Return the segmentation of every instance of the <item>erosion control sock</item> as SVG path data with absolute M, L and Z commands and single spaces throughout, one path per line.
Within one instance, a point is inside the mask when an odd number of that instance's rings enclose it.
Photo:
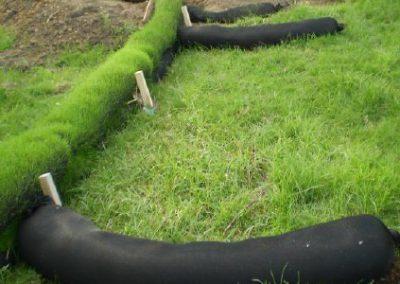
M 174 60 L 179 50 L 179 41 L 175 42 L 173 46 L 167 49 L 163 54 L 156 69 L 154 71 L 154 76 L 156 81 L 160 81 L 167 75 L 168 71 Z
M 273 45 L 280 44 L 281 42 L 309 36 L 319 36 L 336 33 L 343 30 L 344 26 L 332 18 L 327 17 L 323 18 L 306 20 L 299 22 L 295 22 L 279 24 L 271 24 L 246 27 L 226 27 L 218 25 L 204 25 L 189 27 L 181 27 L 179 30 L 179 37 L 181 44 L 185 46 L 200 45 L 210 48 L 221 47 L 238 47 L 247 49 L 265 45 Z
M 183 244 L 173 244 L 130 237 L 101 231 L 90 221 L 66 208 L 51 206 L 43 206 L 22 223 L 18 234 L 20 254 L 24 260 L 47 278 L 57 279 L 64 283 L 220 283 L 271 283 L 285 281 L 292 283 L 357 283 L 362 280 L 368 282 L 383 277 L 391 268 L 394 262 L 396 245 L 391 233 L 379 219 L 371 216 L 357 216 L 315 226 L 274 237 L 260 238 L 231 243 L 209 242 L 198 242 Z
M 192 22 L 212 22 L 229 23 L 233 22 L 238 19 L 250 16 L 266 16 L 277 12 L 283 8 L 280 4 L 275 5 L 270 3 L 259 3 L 257 4 L 252 4 L 233 8 L 218 12 L 207 11 L 197 6 L 191 5 L 187 5 L 187 6 Z

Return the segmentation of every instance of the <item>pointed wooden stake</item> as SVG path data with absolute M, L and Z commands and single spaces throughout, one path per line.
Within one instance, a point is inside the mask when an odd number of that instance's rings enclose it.
M 60 198 L 51 173 L 47 173 L 40 176 L 39 179 L 43 194 L 50 197 L 54 203 L 54 204 L 58 206 L 62 206 L 62 203 Z
M 192 23 L 190 17 L 187 6 L 182 6 L 181 9 L 183 15 L 184 23 L 186 27 L 192 27 Z
M 137 85 L 139 88 L 142 100 L 144 107 L 148 108 L 153 109 L 155 105 L 151 97 L 150 92 L 148 88 L 146 80 L 144 76 L 144 72 L 142 70 L 135 73 L 135 74 Z
M 149 0 L 146 7 L 144 16 L 142 20 L 143 24 L 144 23 L 148 22 L 151 17 L 152 13 L 153 13 L 155 6 L 154 0 Z

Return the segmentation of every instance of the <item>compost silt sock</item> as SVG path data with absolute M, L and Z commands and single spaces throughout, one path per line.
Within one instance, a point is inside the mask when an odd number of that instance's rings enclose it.
M 385 276 L 392 268 L 395 258 L 396 242 L 391 232 L 379 219 L 367 215 L 351 217 L 273 237 L 261 238 L 229 243 L 213 242 L 198 242 L 183 244 L 174 244 L 131 237 L 101 231 L 90 221 L 66 208 L 49 205 L 41 207 L 22 223 L 19 231 L 18 240 L 21 257 L 45 277 L 51 279 L 57 279 L 64 283 L 247 283 L 274 283 L 276 279 L 293 283 L 369 283 Z
M 210 22 L 231 23 L 238 19 L 250 16 L 267 16 L 277 12 L 284 7 L 280 4 L 275 5 L 271 3 L 258 3 L 256 4 L 251 4 L 237 7 L 218 12 L 205 10 L 200 7 L 193 5 L 187 5 L 187 6 L 192 22 L 196 23 L 199 22 Z
M 277 24 L 269 24 L 244 27 L 227 27 L 219 25 L 202 25 L 190 27 L 180 27 L 179 32 L 179 38 L 182 45 L 187 46 L 200 45 L 209 48 L 213 48 L 238 47 L 246 49 L 250 49 L 259 46 L 270 46 L 279 44 L 286 41 L 312 36 L 321 36 L 330 34 L 334 34 L 343 30 L 345 25 L 338 23 L 336 19 L 328 17 L 323 18 L 312 19 L 296 22 Z

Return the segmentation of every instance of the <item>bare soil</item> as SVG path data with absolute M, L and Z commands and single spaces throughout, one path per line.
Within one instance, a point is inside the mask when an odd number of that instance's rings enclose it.
M 0 66 L 7 65 L 26 67 L 44 63 L 49 56 L 58 53 L 67 46 L 82 48 L 92 45 L 102 44 L 108 48 L 115 48 L 125 41 L 126 37 L 140 24 L 147 3 L 131 3 L 113 0 L 0 0 L 0 24 L 10 28 L 14 31 L 16 38 L 13 48 L 0 53 Z
M 377 283 L 378 284 L 396 284 L 400 283 L 400 259 L 398 259 L 394 265 L 388 276 L 383 280 Z

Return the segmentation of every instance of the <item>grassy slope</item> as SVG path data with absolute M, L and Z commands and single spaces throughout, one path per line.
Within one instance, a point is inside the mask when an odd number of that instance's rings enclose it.
M 60 103 L 68 90 L 87 78 L 81 74 L 88 74 L 113 51 L 101 45 L 92 46 L 88 45 L 83 51 L 82 48 L 66 47 L 64 51 L 58 56 L 52 56 L 48 58 L 48 63 L 43 66 L 32 68 L 28 70 L 22 70 L 19 68 L 0 68 L 0 141 L 20 133 L 30 128 L 33 122 L 45 116 L 49 111 Z M 0 26 L 0 52 L 12 48 L 14 40 L 14 34 L 11 28 Z M 123 35 L 132 33 L 138 28 L 132 25 L 128 25 L 123 28 L 114 29 L 115 42 L 121 42 L 123 45 Z
M 104 229 L 122 233 L 177 242 L 195 240 L 232 240 L 279 233 L 350 214 L 367 213 L 376 214 L 392 227 L 399 228 L 400 170 L 399 114 L 400 107 L 399 56 L 400 21 L 398 15 L 400 4 L 384 0 L 366 0 L 351 4 L 320 8 L 300 6 L 266 20 L 252 18 L 240 23 L 245 24 L 263 21 L 282 21 L 331 14 L 347 24 L 347 30 L 342 34 L 247 52 L 236 50 L 186 50 L 175 62 L 170 75 L 162 84 L 152 87 L 159 104 L 159 110 L 154 118 L 141 113 L 132 115 L 128 128 L 110 142 L 91 178 L 65 196 L 68 206 L 92 219 Z M 21 269 L 16 276 L 5 275 L 11 284 L 20 279 L 35 279 L 32 273 Z
M 53 108 L 58 105 L 66 95 L 66 91 L 86 78 L 81 75 L 86 74 L 101 62 L 103 61 L 109 52 L 100 46 L 98 46 L 82 52 L 73 50 L 67 50 L 57 58 L 53 59 L 45 66 L 35 68 L 25 71 L 14 69 L 4 69 L 0 70 L 0 141 L 7 139 L 7 138 L 18 134 L 30 128 L 34 122 L 43 117 Z

